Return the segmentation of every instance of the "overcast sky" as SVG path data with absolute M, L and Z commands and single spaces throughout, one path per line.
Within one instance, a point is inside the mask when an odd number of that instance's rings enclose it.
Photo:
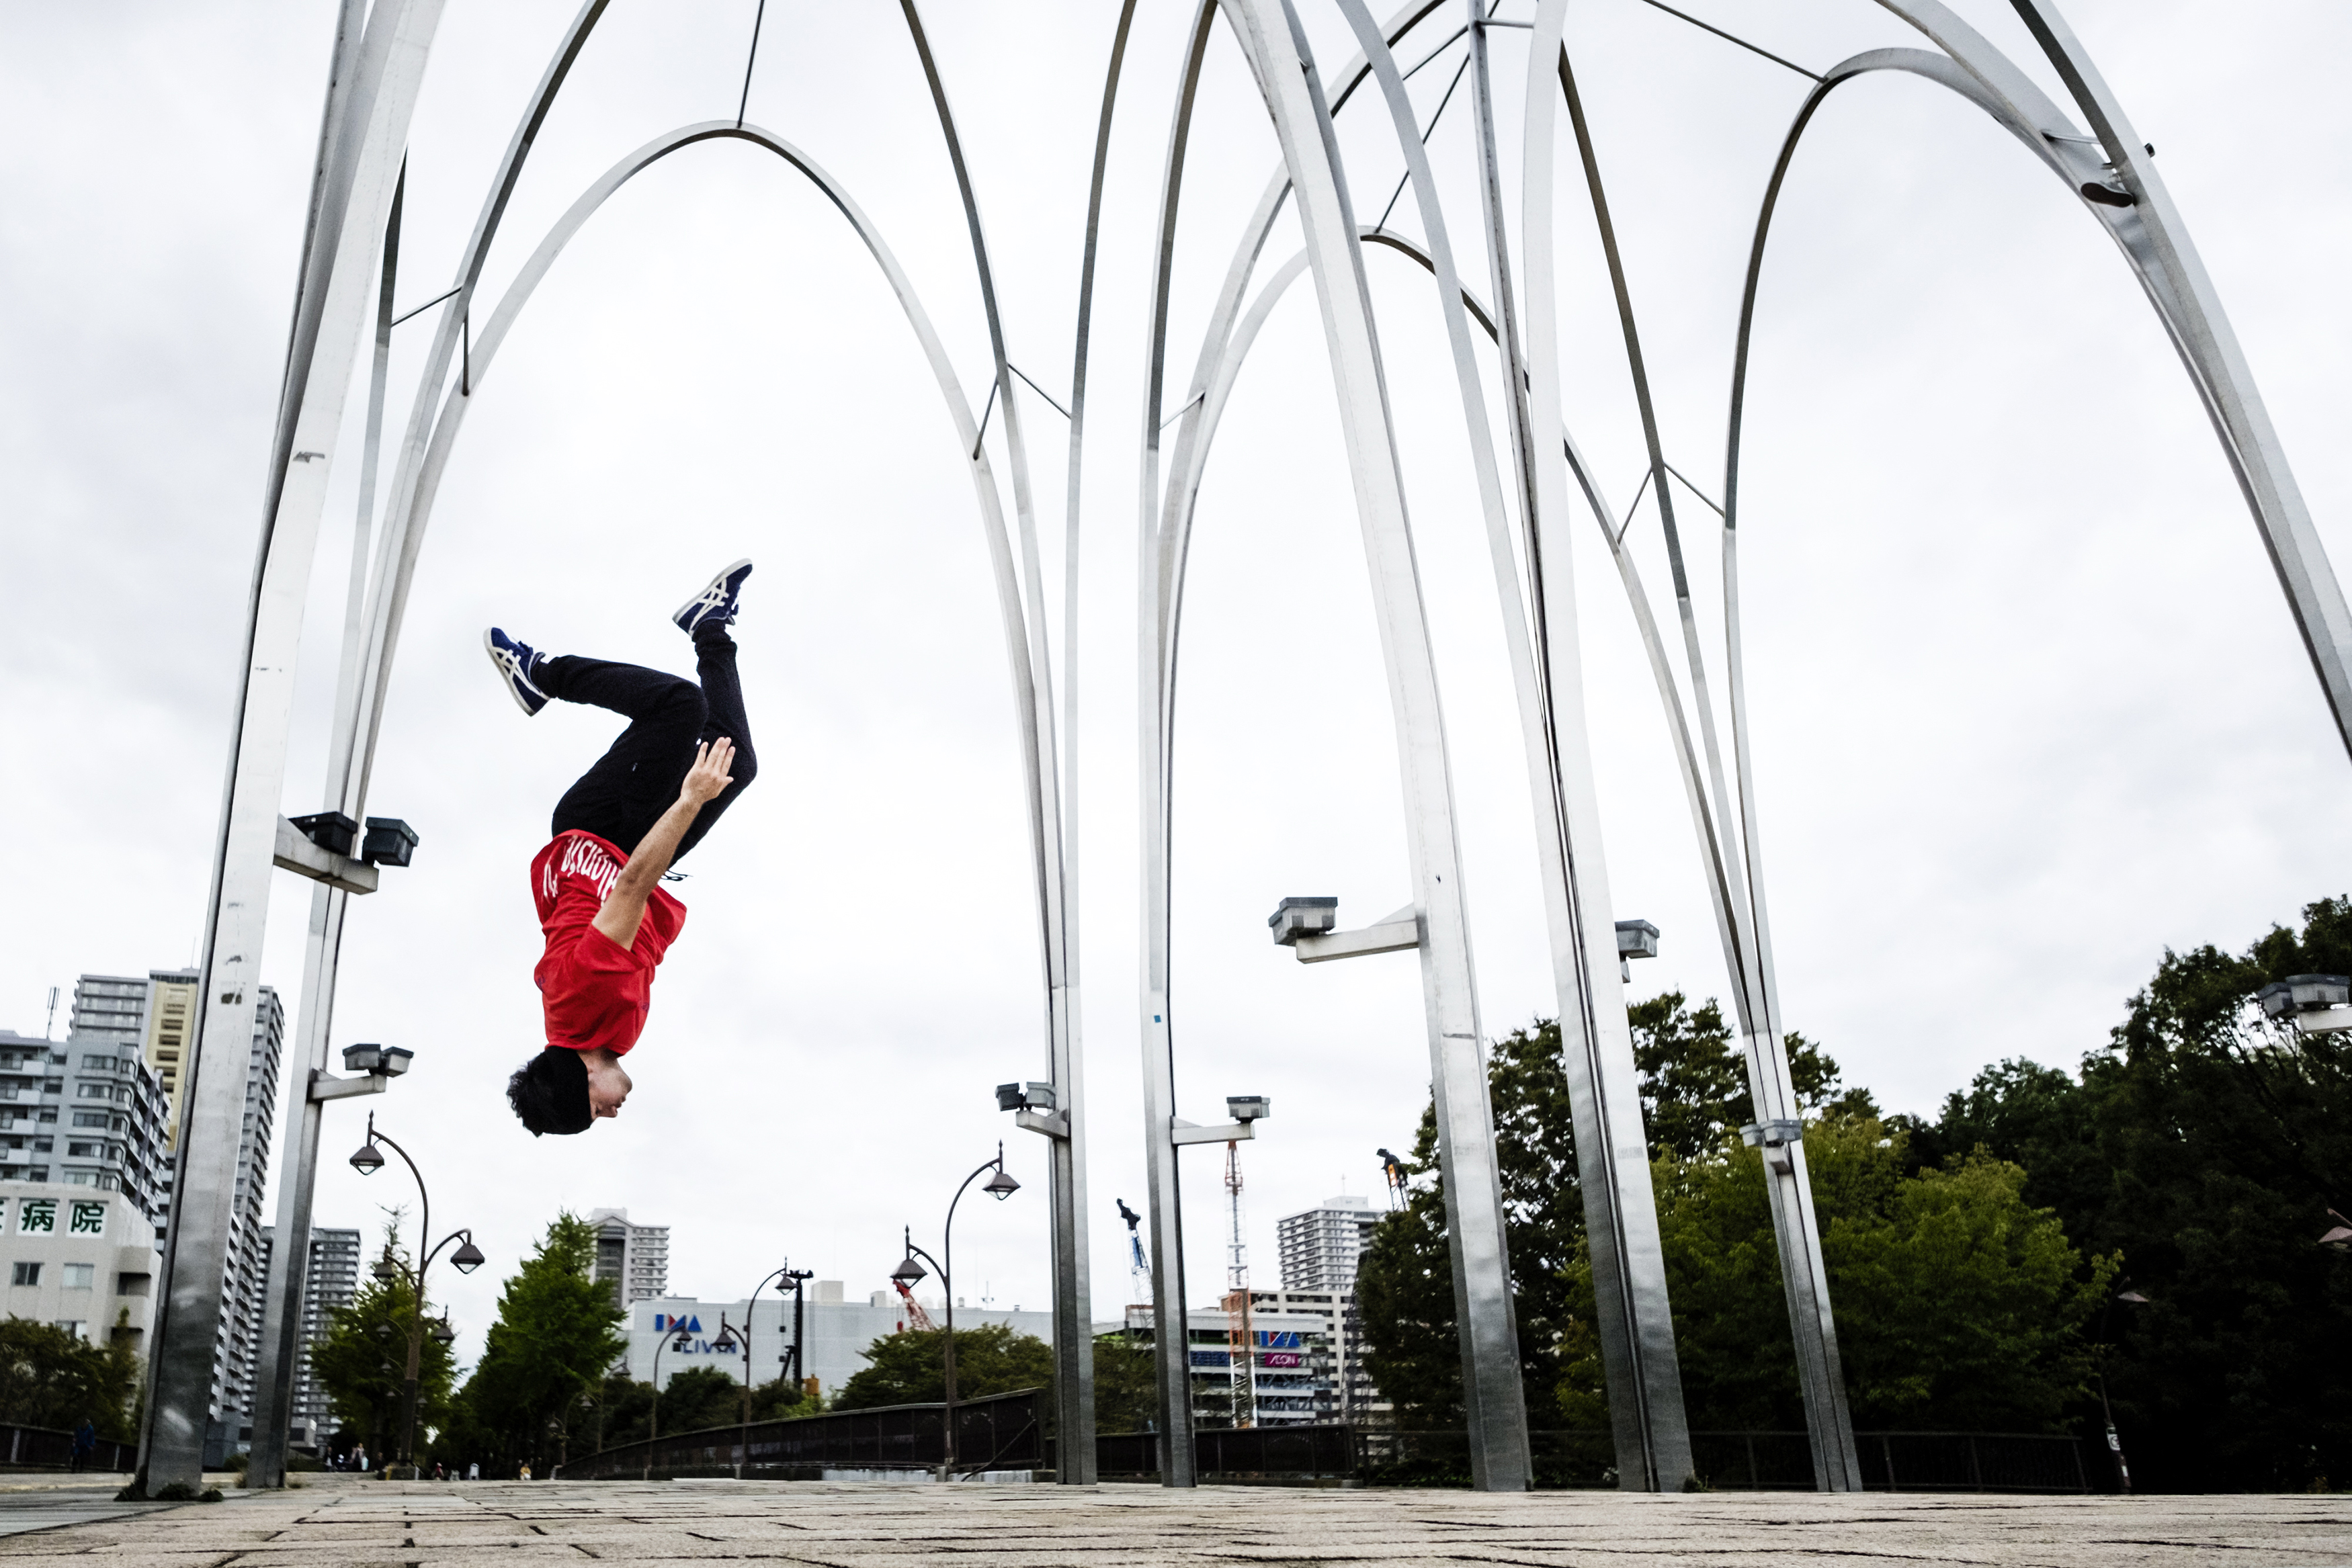
M 672 1230 L 671 1285 L 710 1301 L 787 1260 L 845 1283 L 854 1300 L 885 1285 L 901 1226 L 931 1246 L 955 1183 L 1005 1139 L 1018 1196 L 960 1216 L 959 1294 L 1003 1306 L 1047 1304 L 1045 1161 L 993 1109 L 992 1086 L 1044 1072 L 1036 954 L 1012 702 L 982 538 L 955 438 L 910 333 L 870 261 L 833 208 L 777 159 L 737 142 L 690 149 L 630 184 L 588 225 L 484 377 L 432 518 L 369 809 L 408 819 L 422 836 L 415 865 L 353 904 L 335 1033 L 416 1051 L 403 1082 L 373 1103 L 434 1181 L 436 1226 L 471 1225 L 493 1266 L 438 1285 L 470 1360 L 499 1284 L 558 1207 L 621 1206 Z M 1743 602 L 1760 810 L 1786 1018 L 1893 1110 L 1928 1112 L 1985 1064 L 2013 1054 L 2068 1066 L 2099 1046 L 2168 946 L 2242 946 L 2307 902 L 2347 890 L 2347 760 L 2246 511 L 2190 386 L 2113 245 L 2052 175 L 1971 106 L 1911 78 L 1843 88 L 1817 120 L 1783 196 L 1762 297 L 1743 476 Z M 259 506 L 334 8 L 326 3 L 0 5 L 0 816 L 15 826 L 0 906 L 0 1027 L 40 1029 L 47 988 L 192 960 L 200 934 Z M 1378 1195 L 1373 1148 L 1408 1145 L 1427 1097 L 1417 966 L 1409 955 L 1303 969 L 1266 940 L 1264 919 L 1289 894 L 1334 894 L 1360 925 L 1409 898 L 1395 739 L 1310 291 L 1275 314 L 1227 415 L 1203 494 L 1184 630 L 1174 901 L 1180 1113 L 1215 1119 L 1223 1095 L 1262 1092 L 1275 1103 L 1246 1149 L 1248 1237 L 1261 1283 L 1274 1281 L 1275 1220 L 1339 1192 Z M 541 647 L 690 669 L 667 613 L 721 563 L 754 557 L 739 637 L 762 763 L 760 782 L 688 863 L 683 935 L 632 1068 L 639 1085 L 619 1123 L 533 1142 L 498 1090 L 540 1040 L 527 870 L 561 789 L 610 740 L 612 718 L 572 707 L 525 720 L 498 689 L 478 635 L 494 621 Z M 2069 15 L 2144 136 L 2216 280 L 2323 537 L 2351 560 L 2352 465 L 2342 438 L 2351 17 L 2319 0 L 2077 0 Z M 1150 232 L 1189 5 L 1142 0 L 1110 162 L 1083 498 L 1082 972 L 1097 1316 L 1132 1299 L 1113 1198 L 1142 1205 L 1137 1047 L 1136 478 Z M 1570 13 L 1576 55 L 1644 331 L 1669 459 L 1711 494 L 1739 287 L 1757 204 L 1802 79 L 1633 0 L 1585 0 Z M 1490 1036 L 1552 1010 L 1531 821 L 1493 593 L 1433 294 L 1392 254 L 1370 260 L 1435 637 Z M 1057 397 L 1067 385 L 1087 172 L 1114 7 L 1109 0 L 934 5 L 929 16 L 996 259 L 1012 358 Z M 771 5 L 749 117 L 807 150 L 854 192 L 907 265 L 971 391 L 984 395 L 987 343 L 952 177 L 898 8 Z M 1575 565 L 1614 911 L 1664 932 L 1634 991 L 1728 997 L 1687 813 L 1632 620 L 1589 518 Z M 612 8 L 538 141 L 482 297 L 495 300 L 546 226 L 623 153 L 673 126 L 733 113 L 756 0 Z M 446 288 L 499 153 L 572 0 L 449 5 L 411 137 L 403 308 Z M 1213 44 L 1187 183 L 1171 316 L 1171 407 L 1242 219 L 1274 166 L 1273 136 L 1228 37 Z M 1567 417 L 1622 508 L 1644 459 L 1581 181 L 1561 187 Z M 285 810 L 316 810 L 357 479 L 358 395 L 327 512 Z M 1686 8 L 1818 71 L 1853 52 L 1926 46 L 1867 0 L 1695 0 Z M 361 1112 L 329 1110 L 320 1223 L 375 1228 L 405 1176 L 351 1174 Z M 1187 1157 L 1191 1295 L 1221 1289 L 1225 1210 L 1213 1149 Z M 1430 141 L 1465 267 L 1483 279 L 1463 96 Z M 1343 117 L 1342 142 L 1362 216 L 1377 214 L 1397 176 L 1396 149 L 1363 94 Z M 1051 571 L 1062 570 L 1064 426 L 1024 392 L 1024 426 Z M 281 877 L 263 974 L 297 992 L 309 884 Z M 1679 510 L 1698 570 L 1703 627 L 1720 628 L 1708 514 Z M 2066 101 L 1997 0 L 1958 5 Z M 401 329 L 392 423 L 404 419 L 431 327 Z M 1526 34 L 1496 41 L 1506 123 L 1517 123 Z M 1326 70 L 1352 51 L 1325 0 L 1302 0 Z M 1633 532 L 1654 591 L 1666 582 L 1654 513 Z M 1450 61 L 1414 78 L 1425 120 Z

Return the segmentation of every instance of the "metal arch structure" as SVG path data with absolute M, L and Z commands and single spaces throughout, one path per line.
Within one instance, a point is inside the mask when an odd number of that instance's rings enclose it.
M 1285 287 L 1307 268 L 1316 280 L 1379 612 L 1402 760 L 1474 1478 L 1482 1490 L 1523 1490 L 1532 1476 L 1492 1120 L 1476 1018 L 1444 737 L 1360 242 L 1333 138 L 1332 117 L 1367 78 L 1378 80 L 1431 242 L 1420 257 L 1436 275 L 1486 524 L 1526 748 L 1596 1288 L 1622 1485 L 1678 1490 L 1692 1467 L 1602 858 L 1573 625 L 1553 607 L 1573 601 L 1564 551 L 1548 559 L 1531 528 L 1526 594 L 1436 187 L 1390 48 L 1443 2 L 1417 0 L 1378 27 L 1359 0 L 1340 0 L 1362 52 L 1323 89 L 1295 12 L 1278 1 L 1224 7 L 1269 106 L 1286 160 L 1244 230 L 1204 338 L 1163 496 L 1157 482 L 1168 286 L 1189 120 L 1214 7 L 1197 10 L 1164 178 L 1144 423 L 1142 588 L 1145 819 L 1145 1129 L 1153 1217 L 1157 1322 L 1182 1322 L 1181 1230 L 1176 1198 L 1168 915 L 1175 681 L 1183 577 L 1207 442 L 1251 340 Z M 1307 248 L 1280 269 L 1244 316 L 1241 300 L 1277 214 L 1295 192 Z M 1190 1425 L 1183 1340 L 1158 1334 L 1162 1429 L 1181 1457 Z M 1501 246 L 1490 101 L 1482 79 L 1477 89 L 1492 266 L 1509 298 L 1507 256 Z M 1523 497 L 1546 461 L 1532 448 L 1530 411 L 1522 399 L 1512 403 L 1513 454 Z M 1517 337 L 1505 307 L 1482 319 L 1517 365 Z M 1482 78 L 1485 9 L 1472 0 L 1465 30 Z M 1190 1483 L 1180 1459 L 1162 1468 L 1169 1485 Z
M 1167 897 L 1180 609 L 1196 501 L 1218 416 L 1262 323 L 1302 275 L 1313 276 L 1372 582 L 1399 744 L 1476 1485 L 1516 1490 L 1531 1479 L 1444 724 L 1362 246 L 1374 243 L 1414 259 L 1435 282 L 1471 445 L 1538 817 L 1538 852 L 1622 1486 L 1673 1490 L 1690 1474 L 1668 1309 L 1591 780 L 1568 529 L 1571 483 L 1601 526 L 1630 600 L 1668 719 L 1742 1024 L 1819 1486 L 1860 1486 L 1793 1093 L 1790 1091 L 1763 888 L 1737 591 L 1738 464 L 1749 343 L 1777 194 L 1827 94 L 1870 71 L 1901 69 L 1976 102 L 2078 193 L 2110 230 L 2188 368 L 2245 495 L 2347 748 L 2352 748 L 2352 620 L 2209 278 L 2119 105 L 2049 0 L 2011 0 L 2091 128 L 2074 125 L 2012 64 L 1937 0 L 1879 0 L 1942 51 L 1878 49 L 1813 78 L 1784 140 L 1752 241 L 1738 327 L 1720 510 L 1724 567 L 1726 763 L 1633 307 L 1565 44 L 1566 0 L 1538 0 L 1532 24 L 1459 0 L 1461 23 L 1428 58 L 1465 40 L 1491 309 L 1465 281 L 1392 49 L 1450 0 L 1414 0 L 1377 26 L 1361 0 L 1334 0 L 1362 51 L 1328 83 L 1318 74 L 1295 0 L 1194 0 L 1160 190 L 1139 483 L 1144 1070 L 1156 1312 L 1162 1325 L 1184 1323 Z M 330 804 L 362 811 L 408 592 L 439 481 L 479 371 L 485 372 L 532 287 L 594 209 L 633 174 L 701 140 L 750 141 L 791 162 L 833 200 L 883 266 L 939 377 L 979 496 L 1024 737 L 1050 1062 L 1066 1129 L 1053 1150 L 1056 1349 L 1067 1482 L 1091 1479 L 1090 1341 L 1075 943 L 1076 643 L 1085 391 L 1097 248 L 1111 128 L 1135 0 L 1123 0 L 1103 89 L 1075 341 L 1064 562 L 1064 706 L 1056 712 L 1042 559 L 988 245 L 943 81 L 913 0 L 899 0 L 953 165 L 1003 403 L 1011 529 L 984 440 L 904 274 L 838 183 L 772 132 L 719 120 L 688 126 L 646 145 L 591 189 L 548 237 L 469 351 L 471 302 L 510 195 L 547 114 L 609 0 L 585 0 L 561 41 L 506 151 L 444 307 L 372 540 L 404 152 L 443 0 L 342 0 L 251 593 L 243 675 L 207 918 L 202 1004 L 187 1064 L 141 1480 L 150 1490 L 197 1481 L 234 1221 L 236 1129 L 285 765 L 295 655 L 330 472 L 373 296 L 375 357 L 326 792 Z M 1564 105 L 1600 228 L 1657 491 L 1692 697 L 1686 702 L 1615 513 L 1560 421 L 1553 167 Z M 1268 110 L 1282 160 L 1235 251 L 1204 335 L 1189 400 L 1162 422 L 1172 259 L 1187 146 L 1203 62 L 1217 16 L 1224 16 Z M 280 1479 L 320 1107 L 310 1099 L 299 1121 L 272 1263 L 256 1437 L 275 1439 L 275 1460 L 257 1449 L 256 1484 Z M 1425 232 L 1421 242 L 1358 222 L 1333 120 L 1361 84 L 1378 86 Z M 297 1049 L 314 1072 L 326 1060 L 347 894 L 314 893 Z M 1491 83 L 1490 27 L 1529 34 L 1515 267 Z M 1165 1480 L 1191 1484 L 1185 1335 L 1159 1334 Z M 1307 245 L 1244 305 L 1276 220 L 1293 200 Z M 1498 356 L 1507 482 L 1467 324 L 1475 320 Z M 1181 423 L 1163 487 L 1160 433 Z
M 943 85 L 912 0 L 901 4 L 955 168 L 987 318 L 1014 481 L 1019 565 L 983 435 L 929 319 L 887 246 L 840 183 L 783 139 L 737 120 L 688 126 L 638 148 L 581 198 L 542 243 L 473 344 L 469 308 L 491 244 L 541 126 L 608 0 L 587 0 L 563 35 L 509 146 L 461 262 L 397 458 L 373 572 L 366 570 L 397 234 L 402 152 L 442 0 L 379 0 L 362 33 L 359 0 L 346 0 L 331 88 L 271 496 L 251 610 L 244 710 L 226 793 L 204 967 L 206 1006 L 188 1059 L 189 1094 L 180 1146 L 180 1193 L 164 1256 L 165 1298 L 152 1363 L 140 1481 L 148 1491 L 199 1479 L 230 1228 L 241 1073 L 200 1071 L 206 1041 L 230 1040 L 239 1067 L 254 1009 L 243 992 L 259 950 L 285 757 L 294 658 L 329 463 L 357 354 L 378 234 L 383 236 L 379 326 L 327 795 L 354 817 L 362 811 L 400 627 L 438 483 L 472 394 L 521 308 L 566 243 L 619 185 L 660 158 L 698 141 L 733 138 L 770 150 L 810 179 L 852 225 L 889 281 L 937 378 L 974 483 L 1015 687 L 1046 991 L 1047 1059 L 1062 1117 L 1052 1156 L 1058 1414 L 1076 1461 L 1062 1469 L 1064 1482 L 1092 1481 L 1092 1350 L 1084 1215 L 1085 1145 L 1066 885 L 1068 858 L 1043 583 L 1012 382 L 980 217 Z M 282 1485 L 320 1106 L 306 1094 L 270 1270 L 256 1392 L 254 1485 Z M 299 1034 L 309 1082 L 326 1061 L 346 893 L 321 885 L 313 900 Z M 449 371 L 462 347 L 466 361 L 455 387 Z
M 1467 36 L 1494 309 L 1483 309 L 1457 276 L 1423 143 L 1389 51 L 1443 2 L 1416 0 L 1377 28 L 1360 0 L 1336 0 L 1364 51 L 1321 91 L 1290 0 L 1225 0 L 1223 6 L 1273 117 L 1286 160 L 1244 228 L 1210 317 L 1164 488 L 1160 470 L 1170 271 L 1190 120 L 1217 0 L 1198 0 L 1186 49 L 1161 186 L 1141 464 L 1146 1130 L 1160 1322 L 1181 1322 L 1181 1230 L 1174 1167 L 1168 914 L 1174 695 L 1182 582 L 1206 453 L 1244 358 L 1287 285 L 1313 268 L 1382 620 L 1405 768 L 1409 831 L 1422 883 L 1444 800 L 1414 778 L 1432 749 L 1443 771 L 1443 721 L 1411 691 L 1397 649 L 1425 637 L 1383 570 L 1381 534 L 1400 528 L 1377 348 L 1366 357 L 1360 245 L 1383 244 L 1420 262 L 1437 283 L 1492 553 L 1538 810 L 1538 843 L 1551 928 L 1622 1485 L 1671 1488 L 1689 1463 L 1629 1051 L 1611 968 L 1608 913 L 1582 715 L 1566 524 L 1571 479 L 1602 530 L 1643 637 L 1684 782 L 1735 993 L 1769 1188 L 1819 1487 L 1852 1490 L 1862 1486 L 1771 963 L 1740 648 L 1735 548 L 1739 423 L 1759 281 L 1772 209 L 1801 133 L 1830 89 L 1871 69 L 1909 70 L 1976 101 L 2062 176 L 2116 237 L 2192 375 L 2246 496 L 2340 731 L 2352 748 L 2352 621 L 2209 280 L 2114 97 L 2048 0 L 2011 0 L 2097 133 L 2083 136 L 2018 69 L 1937 0 L 1880 0 L 1946 51 L 1874 50 L 1815 77 L 1784 143 L 1757 224 L 1738 335 L 1722 507 L 1725 641 L 1733 781 L 1727 772 L 1673 501 L 1673 480 L 1706 500 L 1667 460 L 1653 404 L 1629 287 L 1563 38 L 1566 0 L 1538 3 L 1531 33 L 1523 138 L 1523 290 L 1512 281 L 1485 48 L 1491 8 L 1468 0 L 1463 24 L 1423 64 Z M 1670 565 L 1693 699 L 1686 705 L 1622 524 L 1559 419 L 1552 169 L 1557 108 L 1568 108 L 1616 299 Z M 1477 1485 L 1523 1485 L 1525 1449 L 1512 1453 L 1502 1370 L 1493 1288 L 1503 1264 L 1449 1167 L 1447 1187 Z M 1427 236 L 1422 246 L 1387 229 L 1332 222 L 1348 205 L 1329 120 L 1368 75 L 1380 80 Z M 1431 906 L 1420 908 L 1443 1141 L 1449 1151 L 1492 1157 L 1459 1092 L 1449 1105 L 1443 1009 L 1450 954 L 1427 946 Z M 1497 343 L 1517 483 L 1508 507 L 1500 497 L 1483 395 L 1467 350 L 1465 311 Z M 1320 212 L 1300 212 L 1309 242 L 1243 305 L 1274 223 L 1297 182 L 1329 181 Z M 1181 1485 L 1190 1416 L 1181 1340 L 1159 1335 L 1163 1424 L 1179 1456 L 1163 1479 Z M 1525 561 L 1514 560 L 1506 510 L 1519 511 Z M 1308 86 L 1303 108 L 1287 90 L 1294 58 Z M 1534 433 L 1558 429 L 1561 459 Z

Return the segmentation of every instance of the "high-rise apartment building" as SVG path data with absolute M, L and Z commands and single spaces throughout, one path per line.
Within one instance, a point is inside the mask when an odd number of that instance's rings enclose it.
M 121 1191 L 142 1217 L 155 1213 L 169 1178 L 163 1140 L 165 1101 L 159 1081 L 132 1048 L 103 1036 L 69 1035 L 62 1043 L 0 1030 L 0 1179 Z
M 1328 1314 L 1332 1318 L 1338 1363 L 1334 1380 L 1337 1407 L 1330 1415 L 1341 1420 L 1366 1420 L 1388 1409 L 1364 1368 L 1365 1344 L 1355 1288 L 1359 1260 L 1382 1212 L 1362 1197 L 1342 1196 L 1328 1198 L 1313 1209 L 1284 1218 L 1276 1223 L 1284 1310 Z
M 669 1228 L 630 1224 L 626 1209 L 597 1208 L 587 1218 L 598 1233 L 593 1278 L 611 1286 L 618 1304 L 624 1307 L 666 1295 L 667 1288 L 667 1256 Z
M 312 1352 L 331 1329 L 332 1313 L 349 1305 L 356 1294 L 362 1251 L 362 1234 L 356 1229 L 314 1228 L 310 1234 L 291 1399 L 289 1440 L 295 1447 L 319 1448 L 336 1427 L 331 1399 L 312 1371 Z M 274 1226 L 262 1227 L 258 1270 L 266 1279 L 274 1248 Z M 260 1353 L 258 1315 L 255 1317 L 247 1357 L 257 1364 Z
M 257 1337 L 267 1270 L 259 1261 L 263 1187 L 273 1134 L 285 1031 L 285 1010 L 273 987 L 257 988 L 255 1028 L 248 1051 L 220 1337 L 216 1345 L 212 1414 L 248 1408 L 252 1384 L 252 1347 Z M 164 1101 L 166 1148 L 175 1145 L 185 1048 L 193 1037 L 200 974 L 194 969 L 151 971 L 145 977 L 86 975 L 76 984 L 71 1038 L 131 1047 L 152 1071 Z M 159 1241 L 165 1232 L 172 1197 L 172 1176 L 166 1166 L 159 1185 L 161 1199 L 152 1207 Z M 223 1057 L 215 1064 L 227 1069 L 234 1059 Z

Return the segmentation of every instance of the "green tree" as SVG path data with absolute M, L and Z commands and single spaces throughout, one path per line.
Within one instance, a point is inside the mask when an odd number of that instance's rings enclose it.
M 877 1337 L 865 1351 L 868 1364 L 845 1382 L 832 1402 L 835 1409 L 866 1408 L 904 1404 L 938 1402 L 943 1399 L 946 1330 L 913 1331 Z M 958 1398 L 970 1399 L 1026 1388 L 1050 1388 L 1055 1375 L 1051 1348 L 1045 1341 L 997 1322 L 955 1331 Z
M 559 1461 L 567 1453 L 577 1416 L 591 1413 L 587 1402 L 627 1346 L 618 1329 L 625 1315 L 609 1287 L 593 1280 L 595 1233 L 586 1221 L 567 1211 L 560 1213 L 532 1253 L 504 1284 L 497 1320 L 488 1331 L 481 1357 L 459 1397 L 466 1413 L 454 1438 L 488 1452 L 450 1458 L 488 1459 L 503 1472 L 510 1464 L 533 1458 Z
M 1096 1336 L 1094 1397 L 1097 1431 L 1103 1433 L 1127 1433 L 1146 1430 L 1157 1425 L 1157 1381 L 1151 1344 L 1116 1332 Z
M 93 1344 L 72 1333 L 43 1322 L 12 1316 L 0 1321 L 0 1421 L 70 1431 L 89 1419 L 101 1437 L 123 1442 L 135 1439 L 131 1414 L 140 1367 L 126 1333 L 117 1333 L 105 1345 Z
M 1496 1040 L 1489 1057 L 1489 1078 L 1525 1388 L 1531 1411 L 1550 1409 L 1555 1388 L 1573 1363 L 1596 1358 L 1588 1304 L 1577 1306 L 1571 1278 L 1584 1246 L 1584 1219 L 1561 1039 L 1556 1020 L 1541 1020 Z M 1380 1221 L 1359 1265 L 1358 1292 L 1367 1341 L 1367 1369 L 1406 1427 L 1456 1428 L 1464 1423 L 1459 1353 L 1433 1107 L 1424 1110 L 1408 1169 L 1416 1177 L 1402 1208 Z M 1751 1118 L 1741 1058 L 1715 1001 L 1692 1010 L 1682 992 L 1665 992 L 1631 1009 L 1642 1103 L 1653 1153 L 1697 1153 Z M 1787 1036 L 1794 1084 L 1807 1110 L 1873 1111 L 1867 1092 L 1843 1088 L 1836 1062 L 1803 1036 Z
M 326 1334 L 311 1350 L 311 1366 L 342 1427 L 366 1445 L 378 1464 L 393 1460 L 404 1430 L 406 1354 L 417 1299 L 405 1272 L 408 1258 L 397 1239 L 398 1213 L 386 1225 L 383 1247 L 401 1270 L 389 1281 L 367 1276 L 351 1301 L 330 1315 Z M 417 1425 L 420 1452 L 429 1433 L 447 1424 L 455 1364 L 453 1347 L 440 1344 L 427 1333 L 421 1346 Z
M 675 1373 L 662 1390 L 659 1404 L 660 1427 L 664 1434 L 677 1434 L 738 1425 L 741 1418 L 741 1383 L 720 1365 L 695 1365 Z
M 2295 1490 L 2352 1479 L 2352 1377 L 2339 1351 L 2352 1331 L 2352 1261 L 2312 1243 L 2345 1211 L 2352 1161 L 2352 1046 L 2339 1035 L 2304 1036 L 2264 1019 L 2251 1003 L 2260 987 L 2298 973 L 2352 974 L 2352 901 L 2336 897 L 2306 906 L 2300 929 L 2276 927 L 2235 956 L 2210 946 L 2165 955 L 2105 1049 L 2084 1058 L 2079 1077 L 2025 1061 L 2003 1062 L 1950 1098 L 1919 1143 L 1938 1158 L 1978 1146 L 2027 1167 L 2029 1197 L 2057 1208 L 2071 1233 L 2121 1255 L 2133 1290 L 2147 1302 L 2109 1309 L 2105 1379 L 2137 1484 L 2158 1490 Z
M 1953 1430 L 2058 1430 L 2084 1393 L 2091 1357 L 2084 1325 L 2103 1301 L 2116 1261 L 2083 1258 L 2054 1215 L 2025 1202 L 2023 1170 L 1981 1153 L 1906 1176 L 1905 1139 L 1874 1118 L 1831 1115 L 1808 1124 L 1805 1143 L 1851 1406 L 1857 1426 Z M 1789 1428 L 1803 1419 L 1760 1154 L 1728 1140 L 1695 1158 L 1661 1157 L 1653 1167 L 1688 1419 L 1696 1429 Z M 1570 1426 L 1607 1425 L 1600 1364 L 1590 1334 L 1580 1334 L 1554 1406 Z M 1580 1260 L 1573 1281 L 1580 1302 L 1591 1301 L 1590 1264 Z

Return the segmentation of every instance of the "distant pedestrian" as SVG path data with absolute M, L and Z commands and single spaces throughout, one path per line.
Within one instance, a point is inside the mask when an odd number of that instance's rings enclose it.
M 369 1458 L 363 1444 L 354 1450 L 354 1468 L 362 1474 L 369 1470 Z
M 434 1479 L 437 1483 L 447 1479 L 442 1461 L 436 1460 L 434 1469 Z
M 528 1461 L 524 1461 L 520 1467 L 518 1479 L 522 1481 L 529 1481 L 532 1479 L 531 1469 Z
M 96 1448 L 97 1436 L 93 1423 L 86 1418 L 74 1434 L 72 1448 L 71 1471 L 81 1472 Z
M 478 1461 L 469 1463 L 467 1479 L 478 1482 L 480 1479 L 480 1467 Z

